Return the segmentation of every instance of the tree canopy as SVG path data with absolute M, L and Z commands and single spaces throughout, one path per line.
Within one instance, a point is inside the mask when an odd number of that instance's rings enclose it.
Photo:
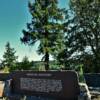
M 68 69 L 72 69 L 75 67 L 77 67 L 77 65 L 82 64 L 85 71 L 86 72 L 100 72 L 100 24 L 100 0 L 70 0 L 70 9 L 66 10 L 65 8 L 61 9 L 63 8 L 58 7 L 58 0 L 35 0 L 33 3 L 29 2 L 28 7 L 29 7 L 29 11 L 32 16 L 32 19 L 30 23 L 27 23 L 27 29 L 25 30 L 23 30 L 23 36 L 21 39 L 22 42 L 29 45 L 34 46 L 34 45 L 37 41 L 39 45 L 37 51 L 39 54 L 43 54 L 43 60 L 45 65 L 45 69 L 48 70 L 49 70 L 49 59 L 51 54 L 61 65 L 62 65 Z
M 33 3 L 29 2 L 29 11 L 32 16 L 32 20 L 30 24 L 29 22 L 27 25 L 27 29 L 29 30 L 23 30 L 23 38 L 22 36 L 21 41 L 29 45 L 34 45 L 38 40 L 39 44 L 38 51 L 39 54 L 43 54 L 44 55 L 43 58 L 45 65 L 45 69 L 48 70 L 49 68 L 49 57 L 50 55 L 54 55 L 55 52 L 57 52 L 57 50 L 61 50 L 61 48 L 63 48 L 64 29 L 64 24 L 63 26 L 65 11 L 65 9 L 62 9 L 58 7 L 58 1 L 56 0 L 35 0 L 35 2 Z
M 100 63 L 100 1 L 98 0 L 70 0 L 70 6 L 73 13 L 73 18 L 71 31 L 68 33 L 70 33 L 72 37 L 71 41 L 73 41 L 72 44 L 76 49 L 77 47 L 78 53 L 79 51 L 81 56 L 80 60 L 81 58 L 85 60 L 84 55 L 85 57 L 88 53 L 88 55 L 92 55 L 92 58 L 89 59 L 91 63 L 91 59 L 93 62 L 94 69 L 92 69 L 96 72 L 99 72 L 100 70 L 99 71 Z

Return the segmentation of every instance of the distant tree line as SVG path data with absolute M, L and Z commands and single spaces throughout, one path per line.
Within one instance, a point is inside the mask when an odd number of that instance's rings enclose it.
M 26 56 L 25 55 L 21 61 L 18 61 L 18 57 L 20 57 L 16 55 L 16 51 L 15 48 L 12 48 L 10 43 L 8 41 L 5 46 L 5 51 L 3 55 L 3 57 L 4 58 L 0 59 L 1 60 L 0 65 L 0 70 L 4 71 L 5 72 L 11 72 L 17 70 L 45 70 L 45 67 L 43 65 L 43 61 L 29 61 L 29 58 Z M 50 69 L 54 70 L 59 68 L 56 66 L 54 61 L 50 61 L 50 64 L 51 68 Z

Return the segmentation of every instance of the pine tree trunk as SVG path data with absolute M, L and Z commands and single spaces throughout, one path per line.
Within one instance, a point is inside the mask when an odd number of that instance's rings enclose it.
M 46 51 L 45 56 L 45 69 L 46 71 L 49 70 L 49 55 L 48 51 Z

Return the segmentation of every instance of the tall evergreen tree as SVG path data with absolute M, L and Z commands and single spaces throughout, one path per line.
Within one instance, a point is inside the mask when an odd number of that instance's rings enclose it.
M 16 52 L 14 48 L 11 48 L 10 43 L 8 41 L 5 47 L 5 51 L 3 57 L 3 62 L 4 66 L 9 67 L 7 68 L 11 69 L 15 66 L 17 58 L 18 58 L 15 54 Z
M 21 41 L 29 45 L 34 45 L 38 40 L 39 42 L 38 53 L 41 54 L 45 55 L 44 56 L 43 59 L 44 57 L 45 69 L 48 70 L 49 70 L 49 60 L 50 54 L 52 55 L 56 52 L 58 51 L 56 50 L 61 50 L 63 47 L 64 29 L 63 31 L 64 27 L 63 23 L 64 21 L 65 9 L 62 9 L 58 7 L 58 1 L 56 0 L 35 0 L 34 4 L 29 2 L 29 9 L 32 16 L 32 22 L 27 24 L 27 29 L 29 30 L 23 30 L 23 38 L 22 36 Z

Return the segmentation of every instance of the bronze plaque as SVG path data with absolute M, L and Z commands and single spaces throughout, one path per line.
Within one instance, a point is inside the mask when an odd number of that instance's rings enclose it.
M 47 72 L 43 71 L 17 71 L 13 73 L 11 77 L 12 77 L 12 83 L 11 85 L 13 94 L 14 93 L 28 95 L 32 96 L 36 95 L 34 96 L 44 96 L 58 98 L 63 98 L 68 99 L 77 97 L 79 94 L 79 87 L 78 82 L 77 73 L 73 71 L 45 71 Z

